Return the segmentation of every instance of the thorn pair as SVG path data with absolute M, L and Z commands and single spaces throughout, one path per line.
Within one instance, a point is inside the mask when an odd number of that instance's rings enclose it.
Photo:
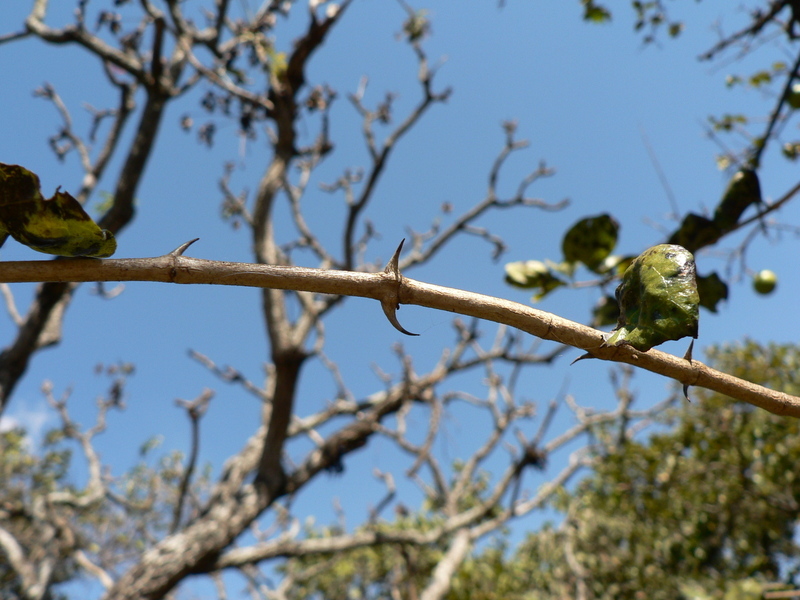
M 399 257 L 406 239 L 402 239 L 392 258 L 384 269 L 385 274 L 393 277 L 397 285 L 395 292 L 392 297 L 381 299 L 381 305 L 383 310 L 390 323 L 399 331 L 405 335 L 414 336 L 418 336 L 419 334 L 408 332 L 399 322 L 396 315 L 396 311 L 400 308 L 399 297 L 399 291 L 402 284 L 402 276 L 399 269 Z M 168 254 L 171 256 L 181 256 L 193 244 L 200 238 L 196 238 L 181 245 Z
M 403 238 L 400 243 L 392 258 L 387 264 L 384 270 L 385 274 L 393 277 L 397 285 L 395 293 L 390 297 L 381 299 L 381 306 L 387 318 L 394 328 L 405 335 L 414 336 L 418 336 L 419 334 L 409 332 L 400 324 L 397 318 L 396 311 L 400 308 L 399 297 L 399 293 L 402 282 L 402 275 L 399 268 L 399 257 L 405 241 Z

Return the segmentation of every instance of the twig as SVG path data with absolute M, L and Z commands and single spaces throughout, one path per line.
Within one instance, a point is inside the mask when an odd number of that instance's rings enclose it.
M 385 108 L 370 112 L 362 106 L 360 96 L 351 94 L 350 98 L 363 118 L 363 130 L 365 139 L 372 158 L 372 166 L 367 174 L 365 184 L 357 199 L 349 205 L 343 240 L 344 250 L 343 268 L 352 270 L 355 265 L 354 256 L 355 250 L 354 243 L 356 226 L 360 215 L 372 197 L 374 189 L 388 162 L 388 158 L 399 140 L 405 134 L 417 123 L 432 104 L 446 101 L 451 92 L 450 87 L 439 93 L 432 92 L 431 87 L 433 74 L 427 69 L 427 58 L 419 46 L 415 46 L 420 68 L 420 83 L 423 90 L 423 97 L 401 123 L 388 135 L 379 149 L 375 143 L 372 125 L 375 120 L 388 120 L 389 109 L 387 103 Z
M 386 486 L 387 490 L 386 494 L 376 506 L 370 512 L 369 522 L 372 524 L 376 523 L 382 511 L 394 500 L 396 493 L 396 486 L 392 474 L 388 472 L 382 472 L 376 468 L 374 471 L 374 475 L 382 480 Z
M 787 0 L 772 0 L 769 6 L 769 10 L 765 12 L 751 24 L 732 34 L 724 38 L 710 49 L 699 56 L 700 60 L 708 60 L 714 57 L 718 53 L 739 40 L 747 36 L 752 37 L 756 36 L 782 9 L 788 5 Z
M 555 211 L 563 208 L 568 204 L 566 200 L 551 204 L 538 199 L 526 197 L 527 189 L 540 178 L 551 176 L 555 172 L 542 163 L 521 181 L 514 197 L 504 200 L 500 199 L 497 194 L 497 184 L 503 166 L 506 160 L 512 153 L 528 146 L 528 141 L 519 141 L 514 138 L 515 124 L 507 122 L 503 126 L 506 137 L 505 145 L 495 159 L 489 175 L 488 190 L 485 198 L 460 216 L 443 231 L 438 232 L 438 226 L 434 227 L 431 235 L 417 234 L 412 235 L 411 251 L 404 257 L 400 264 L 402 270 L 406 271 L 413 267 L 426 263 L 459 233 L 471 233 L 490 241 L 495 247 L 493 258 L 497 259 L 504 250 L 504 246 L 486 230 L 471 227 L 471 223 L 492 209 L 504 209 L 519 206 L 526 206 Z
M 177 399 L 176 403 L 186 409 L 190 421 L 192 438 L 190 454 L 188 463 L 183 472 L 178 488 L 178 497 L 173 508 L 172 523 L 170 527 L 170 533 L 175 533 L 180 525 L 185 501 L 193 474 L 195 469 L 199 451 L 199 421 L 205 413 L 209 403 L 214 394 L 213 390 L 207 389 L 192 402 Z
M 248 392 L 257 398 L 262 401 L 267 401 L 268 398 L 264 390 L 245 377 L 241 372 L 229 366 L 224 369 L 219 367 L 208 357 L 194 350 L 189 350 L 189 356 L 205 367 L 222 380 L 228 383 L 238 383 Z
M 766 147 L 773 130 L 780 117 L 781 110 L 788 99 L 792 91 L 792 84 L 800 75 L 798 71 L 800 68 L 800 52 L 799 52 L 789 72 L 780 97 L 770 117 L 768 125 L 765 132 L 761 138 L 761 143 L 756 145 L 755 150 L 750 160 L 752 168 L 757 168 L 760 164 L 760 157 Z
M 24 324 L 24 320 L 18 311 L 13 294 L 7 283 L 0 283 L 0 291 L 5 301 L 7 311 L 14 324 L 20 327 Z

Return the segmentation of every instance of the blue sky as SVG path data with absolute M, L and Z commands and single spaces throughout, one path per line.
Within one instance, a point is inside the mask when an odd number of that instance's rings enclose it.
M 368 214 L 382 235 L 370 248 L 368 260 L 387 260 L 408 227 L 424 231 L 438 214 L 442 202 L 453 203 L 457 215 L 484 197 L 489 168 L 503 144 L 502 121 L 513 119 L 531 147 L 512 156 L 502 176 L 500 190 L 511 195 L 520 179 L 544 160 L 557 174 L 530 187 L 530 192 L 552 203 L 569 197 L 570 207 L 560 212 L 497 212 L 479 222 L 504 238 L 510 251 L 494 263 L 488 245 L 463 237 L 430 264 L 406 275 L 421 280 L 528 302 L 529 293 L 504 285 L 502 265 L 508 260 L 560 258 L 560 235 L 578 218 L 611 211 L 622 225 L 619 252 L 632 255 L 660 242 L 675 223 L 669 219 L 670 204 L 643 141 L 646 135 L 682 211 L 700 211 L 716 205 L 730 175 L 715 167 L 716 145 L 703 135 L 707 115 L 738 111 L 762 117 L 772 106 L 767 93 L 726 89 L 724 77 L 787 57 L 781 47 L 766 45 L 754 61 L 702 63 L 695 58 L 716 40 L 711 24 L 718 19 L 730 31 L 743 19 L 727 2 L 669 3 L 688 25 L 681 38 L 645 47 L 632 31 L 633 17 L 627 7 L 618 8 L 612 23 L 599 26 L 582 23 L 580 3 L 509 0 L 501 11 L 495 1 L 448 2 L 426 2 L 434 33 L 424 46 L 432 63 L 438 63 L 437 86 L 454 88 L 448 103 L 435 106 L 399 145 Z M 139 445 L 150 436 L 163 435 L 163 449 L 188 449 L 189 431 L 186 416 L 174 406 L 174 398 L 194 398 L 207 386 L 218 391 L 203 426 L 201 459 L 216 465 L 240 448 L 255 426 L 260 406 L 241 390 L 222 384 L 186 355 L 189 348 L 207 355 L 221 365 L 232 365 L 259 384 L 268 354 L 256 290 L 128 282 L 119 297 L 106 301 L 82 285 L 65 321 L 63 343 L 36 356 L 5 416 L 36 430 L 53 424 L 39 390 L 43 380 L 51 379 L 57 392 L 72 389 L 70 406 L 79 422 L 92 423 L 95 399 L 109 383 L 92 372 L 96 363 L 132 362 L 137 370 L 127 389 L 127 410 L 108 419 L 110 432 L 96 441 L 105 459 L 118 474 L 136 463 Z M 184 113 L 202 122 L 201 87 L 169 111 L 138 198 L 136 222 L 119 236 L 118 258 L 161 255 L 195 236 L 201 238 L 187 254 L 208 259 L 250 261 L 249 236 L 220 220 L 218 181 L 224 160 L 236 161 L 234 183 L 253 190 L 269 155 L 263 136 L 243 147 L 233 124 L 222 127 L 211 150 L 177 127 Z M 320 169 L 304 203 L 323 240 L 335 245 L 343 212 L 341 199 L 316 190 L 316 183 L 333 181 L 344 168 L 367 164 L 357 116 L 345 97 L 368 75 L 367 102 L 378 102 L 386 91 L 396 92 L 398 121 L 418 98 L 415 57 L 397 38 L 404 15 L 397 2 L 357 0 L 310 65 L 309 82 L 329 84 L 340 93 L 331 117 L 336 153 Z M 83 103 L 103 108 L 113 101 L 96 60 L 77 50 L 27 40 L 0 47 L 5 73 L 0 105 L 0 162 L 23 164 L 40 175 L 46 196 L 58 186 L 75 190 L 82 176 L 74 154 L 59 164 L 46 145 L 61 122 L 52 105 L 30 93 L 47 81 L 62 95 L 82 132 L 88 122 Z M 338 361 L 356 396 L 382 388 L 371 366 L 398 372 L 390 347 L 399 340 L 414 355 L 418 372 L 430 367 L 452 337 L 451 315 L 409 306 L 400 310 L 401 323 L 423 336 L 403 339 L 387 323 L 376 303 L 352 298 L 328 323 L 327 355 Z M 731 284 L 731 299 L 716 315 L 701 313 L 699 347 L 750 337 L 760 341 L 796 341 L 797 238 L 789 233 L 781 240 L 758 238 L 747 251 L 748 267 L 776 270 L 781 282 L 771 297 L 755 296 L 747 280 Z M 534 368 L 523 380 L 525 397 L 546 403 L 565 386 L 580 404 L 603 408 L 612 402 L 607 365 L 592 360 L 568 366 L 577 350 L 549 367 Z M 322 479 L 294 506 L 327 522 L 333 495 L 346 498 L 354 481 L 369 479 L 372 468 L 391 469 L 403 463 L 386 444 L 377 443 L 352 458 L 347 476 Z M 453 412 L 441 450 L 453 457 L 463 455 L 484 424 L 469 411 Z M 775 199 L 797 182 L 798 168 L 771 150 L 760 173 L 765 197 Z M 336 390 L 320 365 L 311 364 L 299 392 L 298 412 L 318 411 Z M 585 323 L 597 291 L 558 291 L 539 307 Z M 639 372 L 633 382 L 643 407 L 662 399 L 670 387 L 667 379 Z M 741 235 L 696 256 L 700 273 L 725 268 L 720 250 L 735 247 Z M 351 523 L 361 522 L 366 508 L 380 500 L 378 489 L 347 505 Z M 10 241 L 0 251 L 1 260 L 47 259 Z M 16 2 L 4 12 L 3 33 L 23 22 L 26 7 Z M 279 48 L 294 37 L 302 20 L 278 26 Z M 800 209 L 791 205 L 777 216 L 783 223 L 797 223 Z M 0 341 L 11 340 L 13 325 L 0 314 Z M 117 158 L 99 189 L 109 191 L 120 164 Z M 22 311 L 33 286 L 14 285 Z M 565 409 L 551 430 L 557 433 L 572 422 Z M 662 347 L 678 355 L 685 351 L 685 340 Z M 464 383 L 480 393 L 480 376 Z M 490 340 L 495 327 L 487 322 L 480 327 Z M 316 121 L 307 119 L 308 136 L 314 137 Z

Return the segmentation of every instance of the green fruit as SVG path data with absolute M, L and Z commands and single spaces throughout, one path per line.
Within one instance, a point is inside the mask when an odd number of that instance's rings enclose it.
M 753 286 L 756 292 L 763 295 L 769 294 L 773 292 L 777 284 L 777 276 L 772 270 L 762 270 L 756 274 L 753 279 Z

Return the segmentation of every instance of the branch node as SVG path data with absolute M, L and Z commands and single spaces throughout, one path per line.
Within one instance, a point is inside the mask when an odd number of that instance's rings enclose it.
M 399 267 L 399 258 L 405 241 L 405 237 L 400 243 L 392 258 L 387 264 L 384 270 L 385 274 L 393 277 L 397 285 L 394 294 L 390 297 L 381 299 L 381 306 L 387 318 L 394 328 L 405 335 L 414 336 L 418 336 L 419 334 L 409 332 L 400 324 L 397 318 L 396 311 L 400 308 L 399 295 L 400 288 L 402 284 L 402 277 Z
M 182 256 L 185 251 L 193 244 L 201 238 L 195 238 L 191 240 L 184 243 L 168 254 L 168 256 L 174 256 L 172 257 Z

